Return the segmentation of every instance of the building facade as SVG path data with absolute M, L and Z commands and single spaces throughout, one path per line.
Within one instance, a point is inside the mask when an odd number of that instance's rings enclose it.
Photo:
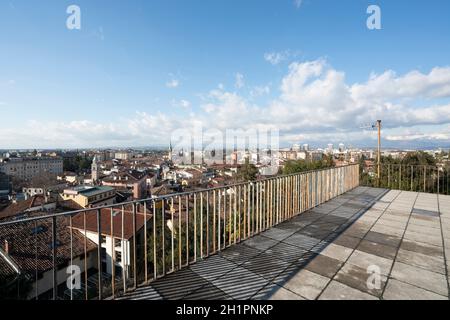
M 60 158 L 8 158 L 10 159 L 5 159 L 0 162 L 0 172 L 1 172 L 9 176 L 12 176 L 26 181 L 31 180 L 36 177 L 46 175 L 50 175 L 55 176 L 63 173 L 63 160 Z
M 59 196 L 64 200 L 72 200 L 79 205 L 84 208 L 95 207 L 114 204 L 115 202 L 115 189 L 111 187 L 105 186 L 88 186 L 84 185 L 64 190 Z

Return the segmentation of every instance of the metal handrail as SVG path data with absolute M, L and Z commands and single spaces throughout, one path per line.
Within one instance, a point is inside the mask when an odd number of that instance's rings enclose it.
M 272 177 L 244 182 L 235 183 L 223 186 L 207 188 L 199 190 L 182 192 L 169 194 L 160 196 L 154 198 L 150 198 L 135 200 L 128 201 L 114 204 L 82 209 L 44 215 L 36 217 L 25 218 L 12 221 L 0 222 L 0 227 L 15 224 L 22 222 L 24 223 L 29 222 L 47 219 L 54 217 L 58 217 L 74 215 L 88 211 L 94 211 L 100 209 L 107 209 L 116 207 L 120 205 L 124 206 L 142 203 L 152 201 L 158 201 L 170 198 L 176 196 L 182 196 L 191 195 L 196 193 L 200 193 L 208 191 L 215 191 L 215 190 L 231 188 L 237 186 L 241 186 L 249 184 L 256 183 L 295 176 L 302 174 L 306 174 L 314 172 L 319 172 L 329 170 L 335 167 L 331 167 L 329 168 L 324 168 L 315 170 L 311 170 L 305 171 L 298 173 L 279 175 Z M 355 166 L 357 164 L 350 164 L 348 165 L 340 166 L 340 168 Z
M 11 221 L 0 224 L 0 229 L 16 224 L 50 220 L 51 226 L 50 240 L 52 244 L 50 254 L 53 265 L 53 298 L 57 300 L 58 294 L 57 264 L 58 250 L 57 218 L 71 220 L 67 225 L 70 232 L 70 262 L 73 263 L 73 236 L 75 232 L 80 232 L 84 239 L 83 262 L 85 299 L 93 298 L 89 288 L 87 272 L 89 267 L 96 270 L 96 295 L 98 299 L 114 297 L 146 284 L 249 238 L 352 189 L 359 185 L 359 166 L 355 164 L 340 167 L 328 168 L 272 177 L 255 181 L 238 183 L 206 189 L 166 195 L 158 197 L 104 206 Z M 87 260 L 87 226 L 86 221 L 89 216 L 94 233 L 89 239 L 95 243 L 96 250 L 90 249 L 98 256 L 89 266 Z M 106 271 L 101 259 L 106 250 Z M 104 271 L 111 272 L 111 278 L 105 279 Z M 102 243 L 105 235 L 110 239 L 110 243 Z M 116 251 L 116 241 L 120 242 L 120 251 Z M 78 227 L 72 227 L 77 218 Z M 125 238 L 125 226 L 129 234 Z M 117 283 L 117 275 L 123 280 Z M 115 270 L 118 263 L 122 269 Z M 39 281 L 36 276 L 36 289 Z

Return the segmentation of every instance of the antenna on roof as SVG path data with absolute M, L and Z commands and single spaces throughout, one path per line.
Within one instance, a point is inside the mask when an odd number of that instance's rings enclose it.
M 379 187 L 380 181 L 381 161 L 381 130 L 382 124 L 381 126 L 382 121 L 380 120 L 375 121 L 377 122 L 368 125 L 364 125 L 360 127 L 361 129 L 370 130 L 378 130 L 378 143 L 377 162 L 377 175 L 378 185 Z

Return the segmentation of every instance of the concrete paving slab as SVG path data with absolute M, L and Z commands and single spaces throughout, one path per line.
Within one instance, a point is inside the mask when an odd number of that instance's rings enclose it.
M 244 268 L 239 267 L 219 278 L 212 281 L 211 283 L 216 287 L 221 290 L 234 299 L 249 299 L 258 292 L 270 282 L 262 277 Z
M 416 252 L 400 249 L 398 253 L 396 261 L 404 263 L 413 266 L 423 268 L 429 270 L 433 272 L 440 273 L 444 275 L 446 274 L 445 261 L 443 257 L 433 256 L 423 254 Z
M 362 240 L 358 247 L 357 246 L 357 250 L 378 256 L 392 260 L 394 259 L 397 252 L 397 248 L 390 246 L 371 241 L 366 240 Z
M 325 277 L 332 278 L 336 274 L 343 264 L 341 261 L 319 254 L 311 261 L 305 266 L 305 269 L 310 271 L 321 275 Z
M 369 294 L 363 292 L 359 290 L 352 288 L 341 283 L 336 281 L 332 281 L 321 295 L 318 300 L 378 300 L 378 298 Z
M 387 284 L 383 297 L 384 300 L 448 300 L 447 296 L 443 296 L 435 293 L 394 279 L 390 279 Z
M 395 262 L 392 272 L 390 276 L 393 278 L 401 281 L 433 292 L 444 296 L 448 296 L 448 291 L 447 280 L 445 276 L 441 274 L 432 272 L 424 269 L 412 266 L 399 262 Z
M 393 261 L 393 260 L 388 259 L 371 254 L 361 251 L 355 250 L 348 260 L 347 263 L 354 265 L 366 270 L 371 266 L 375 266 L 379 267 L 382 275 L 389 275 Z
M 277 282 L 277 284 L 307 299 L 312 300 L 316 299 L 331 280 L 331 279 L 307 270 L 303 269 L 295 274 L 285 282 Z
M 352 253 L 353 249 L 342 246 L 332 243 L 323 247 L 319 245 L 313 248 L 313 252 L 314 251 L 323 255 L 340 261 L 345 262 Z
M 257 250 L 264 251 L 278 243 L 278 241 L 259 235 L 257 235 L 243 242 L 244 245 L 257 249 Z
M 381 297 L 383 290 L 387 280 L 387 276 L 380 275 L 379 282 L 375 282 L 373 277 L 373 273 L 369 270 L 358 267 L 347 262 L 340 270 L 337 274 L 334 279 L 348 286 L 370 294 L 379 297 Z

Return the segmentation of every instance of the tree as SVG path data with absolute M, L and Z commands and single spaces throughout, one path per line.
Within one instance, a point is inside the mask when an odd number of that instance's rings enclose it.
M 247 159 L 246 157 L 244 165 L 238 170 L 238 174 L 237 175 L 239 180 L 244 181 L 255 181 L 258 173 L 258 170 L 254 164 L 250 164 L 248 157 Z
M 300 173 L 305 171 L 325 169 L 325 168 L 329 168 L 334 167 L 333 158 L 325 155 L 323 159 L 319 161 L 294 160 L 288 161 L 285 165 L 282 172 L 284 174 L 289 174 Z

